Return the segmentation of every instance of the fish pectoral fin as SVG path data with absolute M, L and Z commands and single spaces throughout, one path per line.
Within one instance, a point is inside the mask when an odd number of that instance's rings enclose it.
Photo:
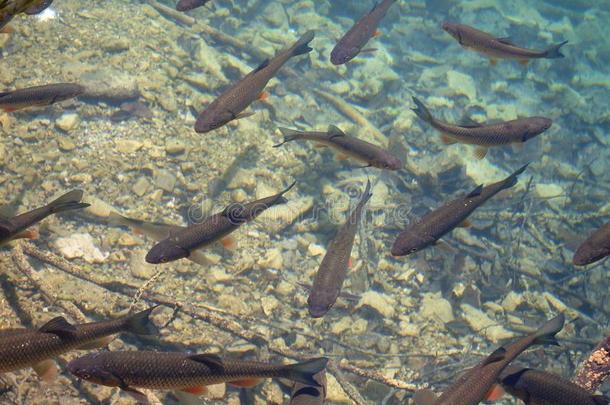
M 16 111 L 19 109 L 15 107 L 10 107 L 6 106 L 8 107 L 2 107 L 2 110 L 7 113 L 11 113 Z
M 269 93 L 263 91 L 258 95 L 257 99 L 260 101 L 267 101 L 269 97 Z
M 417 405 L 435 405 L 437 401 L 437 398 L 435 394 L 429 389 L 424 389 L 416 392 L 413 398 L 414 404 Z
M 381 36 L 382 34 L 382 32 L 378 30 L 377 30 L 373 33 L 373 37 L 377 38 Z
M 37 230 L 26 230 L 19 233 L 12 237 L 12 239 L 29 239 L 33 240 L 39 238 L 39 234 Z
M 0 29 L 0 33 L 5 34 L 9 34 L 14 32 L 14 28 L 13 30 L 12 26 L 6 25 L 8 26 L 3 27 Z
M 100 338 L 90 342 L 88 342 L 82 345 L 77 348 L 79 350 L 90 350 L 105 347 L 115 338 L 112 336 L 106 336 L 101 338 Z
M 53 382 L 55 380 L 59 373 L 56 363 L 52 359 L 47 359 L 32 366 L 32 367 L 36 373 L 44 382 L 49 383 Z
M 243 112 L 239 113 L 234 116 L 234 120 L 237 120 L 249 117 L 255 114 L 254 112 Z
M 484 147 L 477 147 L 474 152 L 474 155 L 476 159 L 481 160 L 485 158 L 487 154 L 488 150 L 488 148 Z
M 328 129 L 328 133 L 330 136 L 332 138 L 336 136 L 344 136 L 346 135 L 341 129 L 334 125 L 329 125 Z
M 446 145 L 451 145 L 457 143 L 458 143 L 458 141 L 445 134 L 441 134 L 440 136 L 441 140 L 442 143 Z
M 467 218 L 457 225 L 457 227 L 468 228 L 472 227 L 472 223 Z
M 505 393 L 504 389 L 498 384 L 494 384 L 490 390 L 488 392 L 485 397 L 485 400 L 490 401 L 497 401 L 501 399 Z
M 245 379 L 227 382 L 229 384 L 236 387 L 247 388 L 251 388 L 259 384 L 264 380 L 260 378 L 245 378 Z
M 516 45 L 512 42 L 510 37 L 499 37 L 495 39 L 501 43 L 508 45 L 514 46 Z
M 42 326 L 40 327 L 38 331 L 44 333 L 50 333 L 58 335 L 60 337 L 72 337 L 76 332 L 75 327 L 68 322 L 65 318 L 60 316 L 52 319 Z
M 204 385 L 200 385 L 198 386 L 194 386 L 181 389 L 180 391 L 190 394 L 199 395 L 205 394 L 208 391 L 206 386 Z
M 482 364 L 483 365 L 485 365 L 504 360 L 506 356 L 506 349 L 502 347 L 500 347 L 493 352 L 486 358 Z
M 128 386 L 122 386 L 120 388 L 137 401 L 141 404 L 149 405 L 150 403 L 147 396 L 142 392 Z
M 235 238 L 231 236 L 223 237 L 220 241 L 223 247 L 224 248 L 228 250 L 233 250 L 237 247 L 237 243 Z
M 202 354 L 196 354 L 188 356 L 188 359 L 204 364 L 213 370 L 217 370 L 219 371 L 224 370 L 224 365 L 222 359 L 218 355 L 209 353 L 204 353 Z

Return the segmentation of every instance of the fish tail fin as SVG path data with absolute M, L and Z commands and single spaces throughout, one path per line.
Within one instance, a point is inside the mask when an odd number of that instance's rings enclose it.
M 149 317 L 152 312 L 158 305 L 152 307 L 145 310 L 126 317 L 125 322 L 125 330 L 138 335 L 155 335 L 159 334 L 159 330 Z
M 558 332 L 562 330 L 565 322 L 565 315 L 562 313 L 548 321 L 537 330 L 534 335 L 534 339 L 533 344 L 548 345 L 560 345 L 557 341 L 555 336 Z
M 315 380 L 314 375 L 325 369 L 328 359 L 324 357 L 316 358 L 299 363 L 286 366 L 288 372 L 286 378 L 294 381 L 313 386 L 320 387 L 321 385 Z
M 548 48 L 545 52 L 545 58 L 553 59 L 558 58 L 564 58 L 565 55 L 561 53 L 560 48 L 564 45 L 568 43 L 568 41 L 567 40 L 552 46 Z
M 286 143 L 297 139 L 301 134 L 301 132 L 297 130 L 290 129 L 281 127 L 278 127 L 279 131 L 280 131 L 284 138 L 282 142 L 273 146 L 273 147 L 277 147 L 281 146 Z
M 434 119 L 433 117 L 427 108 L 418 98 L 414 97 L 412 97 L 413 101 L 416 105 L 416 107 L 411 109 L 413 110 L 419 118 L 426 122 L 431 123 L 432 123 Z
M 529 163 L 528 163 L 518 169 L 508 177 L 504 180 L 502 187 L 503 189 L 507 189 L 512 187 L 517 183 L 519 175 L 524 172 L 524 170 L 528 167 Z
M 309 30 L 292 46 L 292 56 L 296 56 L 308 53 L 314 49 L 308 45 L 314 38 L 315 34 L 313 30 Z
M 83 194 L 83 190 L 73 190 L 65 194 L 48 204 L 48 208 L 49 207 L 53 213 L 63 212 L 64 211 L 82 208 L 88 207 L 90 204 L 79 202 L 82 198 Z

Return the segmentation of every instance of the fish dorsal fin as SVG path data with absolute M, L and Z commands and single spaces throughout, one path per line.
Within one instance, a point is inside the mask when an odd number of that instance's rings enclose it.
M 481 365 L 483 366 L 499 361 L 504 360 L 506 355 L 506 349 L 502 347 L 500 347 L 493 352 L 485 359 Z
M 467 116 L 464 116 L 461 121 L 460 126 L 466 128 L 475 128 L 480 127 L 483 125 L 475 121 L 471 118 Z
M 76 328 L 72 325 L 63 317 L 60 316 L 52 319 L 39 328 L 38 332 L 46 333 L 50 333 L 55 334 L 61 337 L 69 337 L 73 336 L 76 332 Z
M 263 69 L 268 66 L 270 61 L 269 59 L 265 59 L 252 73 L 257 72 Z
M 504 44 L 508 45 L 515 46 L 510 37 L 500 37 L 495 39 L 497 40 L 497 41 Z
M 334 125 L 329 125 L 328 132 L 328 133 L 332 139 L 332 137 L 341 136 L 346 136 L 346 135 L 341 129 Z
M 468 194 L 467 193 L 466 198 L 475 197 L 480 195 L 482 191 L 483 187 L 483 185 L 478 185 L 477 187 Z
M 214 370 L 224 370 L 224 365 L 222 360 L 219 356 L 215 354 L 204 353 L 202 354 L 196 354 L 188 356 L 188 359 L 205 364 L 205 365 Z

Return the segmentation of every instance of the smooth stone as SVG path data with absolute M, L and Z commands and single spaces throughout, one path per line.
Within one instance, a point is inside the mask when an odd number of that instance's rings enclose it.
M 143 176 L 138 178 L 132 187 L 132 191 L 138 196 L 141 197 L 150 189 L 151 185 L 150 181 L 145 177 Z
M 167 192 L 172 192 L 175 186 L 176 182 L 176 178 L 172 173 L 164 169 L 156 171 L 154 178 L 154 184 L 159 188 Z
M 128 154 L 133 153 L 137 151 L 143 147 L 143 142 L 136 140 L 123 139 L 119 139 L 115 141 L 115 145 L 118 152 L 122 153 L 126 153 Z
M 55 126 L 65 132 L 69 132 L 77 127 L 80 122 L 79 116 L 75 113 L 65 113 L 55 121 Z

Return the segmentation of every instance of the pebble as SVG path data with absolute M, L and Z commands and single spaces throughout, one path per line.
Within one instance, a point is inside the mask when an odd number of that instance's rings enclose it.
M 420 310 L 420 315 L 425 319 L 431 319 L 440 321 L 446 323 L 453 321 L 454 317 L 452 310 L 451 303 L 442 297 L 440 292 L 438 293 L 424 293 L 422 303 Z
M 115 145 L 118 152 L 128 154 L 133 153 L 137 151 L 143 147 L 143 142 L 136 140 L 123 139 L 115 140 Z
M 55 126 L 65 132 L 69 132 L 77 127 L 80 122 L 79 116 L 75 113 L 65 113 L 55 121 Z
M 514 337 L 514 334 L 506 329 L 495 320 L 490 318 L 489 316 L 482 311 L 468 304 L 461 304 L 460 307 L 463 313 L 462 316 L 466 322 L 475 333 L 480 333 L 489 340 L 494 343 L 497 343 L 503 340 Z
M 149 180 L 145 177 L 141 175 L 136 181 L 132 187 L 132 190 L 137 196 L 142 197 L 145 193 L 149 191 L 151 184 Z
M 97 248 L 91 235 L 87 233 L 78 233 L 65 237 L 57 238 L 54 243 L 55 248 L 67 259 L 81 258 L 88 263 L 102 263 L 108 256 L 108 254 L 103 253 Z
M 167 192 L 172 192 L 175 186 L 176 182 L 176 178 L 172 173 L 165 169 L 162 169 L 155 172 L 154 179 L 154 184 L 159 188 Z
M 476 86 L 472 77 L 457 71 L 451 70 L 447 72 L 447 77 L 449 88 L 453 90 L 453 94 L 466 96 L 470 101 L 476 101 L 477 93 Z
M 65 151 L 71 151 L 75 149 L 76 147 L 75 143 L 73 142 L 68 138 L 64 137 L 60 137 L 57 142 L 58 142 L 58 146 L 60 150 Z
M 184 153 L 186 146 L 184 143 L 177 139 L 172 138 L 167 140 L 166 139 L 165 148 L 166 153 L 173 155 L 176 155 Z
M 132 276 L 140 279 L 144 279 L 148 280 L 156 273 L 157 266 L 150 264 L 145 261 L 145 257 L 148 251 L 139 249 L 133 251 L 130 256 L 129 265 L 130 271 Z
M 385 318 L 392 318 L 395 313 L 396 304 L 393 298 L 385 294 L 379 293 L 375 291 L 368 291 L 363 294 L 362 295 L 360 300 L 356 307 L 356 310 L 364 306 L 370 307 L 376 311 Z

